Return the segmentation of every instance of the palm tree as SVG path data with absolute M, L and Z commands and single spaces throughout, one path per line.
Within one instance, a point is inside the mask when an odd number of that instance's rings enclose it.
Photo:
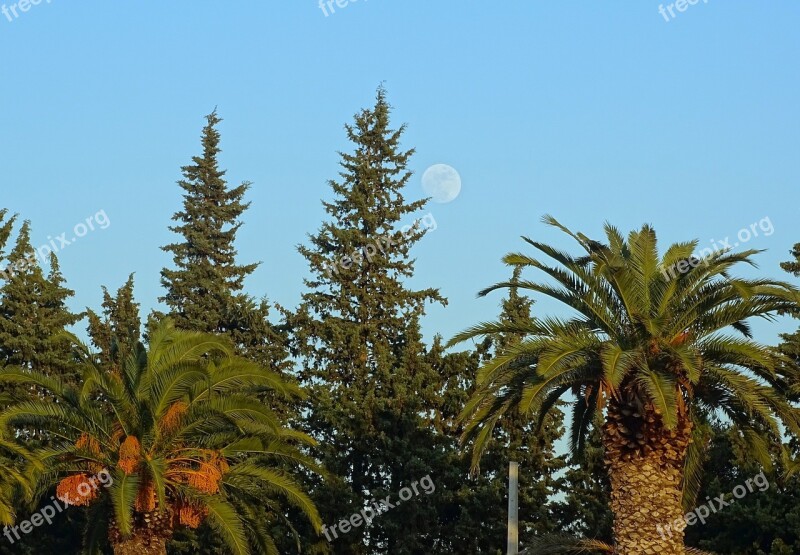
M 116 555 L 166 554 L 166 544 L 179 526 L 196 528 L 206 520 L 233 553 L 240 555 L 252 552 L 278 554 L 261 514 L 266 505 L 278 519 L 285 513 L 276 500 L 282 498 L 305 513 L 318 531 L 321 524 L 317 511 L 296 480 L 284 470 L 293 466 L 318 471 L 313 462 L 301 453 L 302 446 L 312 444 L 310 437 L 283 427 L 271 409 L 253 395 L 268 389 L 291 398 L 300 393 L 271 371 L 232 355 L 232 347 L 224 338 L 209 334 L 179 331 L 167 319 L 152 331 L 148 350 L 137 342 L 117 371 L 105 371 L 97 358 L 82 347 L 83 383 L 80 390 L 28 369 L 6 369 L 0 372 L 0 381 L 31 384 L 50 394 L 52 400 L 32 399 L 13 404 L 0 415 L 2 429 L 31 425 L 46 431 L 51 439 L 48 446 L 34 450 L 44 467 L 39 486 L 43 489 L 57 484 L 57 497 L 67 504 L 90 507 L 89 524 L 85 536 L 85 552 L 95 554 L 106 535 Z
M 17 519 L 17 508 L 23 505 L 25 500 L 33 497 L 35 484 L 31 477 L 41 470 L 42 466 L 35 458 L 32 453 L 18 442 L 13 434 L 4 435 L 0 433 L 0 526 L 12 526 Z M 4 391 L 0 396 L 0 410 L 13 402 L 13 396 Z
M 578 258 L 541 242 L 523 239 L 553 262 L 547 264 L 524 254 L 509 254 L 503 259 L 507 265 L 539 269 L 552 279 L 544 284 L 519 279 L 494 285 L 479 294 L 510 287 L 541 293 L 566 305 L 572 312 L 568 317 L 532 319 L 516 323 L 483 323 L 458 335 L 450 343 L 501 332 L 526 334 L 525 340 L 504 350 L 480 370 L 477 389 L 463 410 L 464 441 L 474 441 L 473 467 L 477 465 L 496 422 L 508 411 L 516 408 L 540 422 L 562 397 L 571 393 L 571 444 L 578 455 L 594 421 L 601 422 L 605 457 L 612 487 L 611 508 L 614 514 L 615 554 L 686 554 L 683 542 L 683 507 L 691 507 L 696 489 L 703 446 L 698 437 L 705 423 L 720 416 L 730 420 L 750 445 L 753 457 L 769 466 L 771 444 L 780 445 L 783 431 L 800 435 L 800 417 L 789 401 L 791 387 L 798 385 L 798 371 L 775 350 L 752 341 L 748 319 L 798 310 L 798 291 L 784 282 L 733 278 L 728 271 L 740 262 L 754 265 L 751 258 L 757 251 L 711 253 L 702 260 L 694 256 L 697 241 L 673 244 L 660 258 L 654 229 L 646 225 L 626 238 L 613 226 L 605 224 L 605 244 L 572 232 L 548 216 L 544 221 L 564 231 L 584 250 Z
M 12 526 L 17 518 L 16 509 L 24 499 L 29 498 L 33 495 L 33 489 L 34 485 L 29 477 L 42 467 L 35 459 L 30 452 L 12 439 L 0 438 L 0 526 Z

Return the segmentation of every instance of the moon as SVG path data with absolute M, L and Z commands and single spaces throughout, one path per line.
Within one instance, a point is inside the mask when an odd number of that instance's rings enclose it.
M 429 167 L 424 173 L 422 177 L 422 186 L 426 194 L 431 197 L 436 203 L 448 203 L 454 200 L 460 194 L 461 188 L 461 179 L 459 173 L 451 166 L 444 164 L 436 164 Z

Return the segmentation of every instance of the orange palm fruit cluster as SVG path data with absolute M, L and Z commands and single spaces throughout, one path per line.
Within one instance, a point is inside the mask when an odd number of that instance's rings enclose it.
M 88 506 L 98 497 L 97 488 L 92 486 L 89 475 L 84 473 L 68 476 L 60 482 L 57 487 L 56 494 L 57 498 L 65 504 L 76 506 Z
M 171 405 L 162 418 L 160 423 L 162 430 L 166 433 L 172 432 L 178 429 L 184 416 L 188 413 L 189 408 L 188 404 L 182 401 L 177 401 Z
M 182 524 L 190 528 L 195 529 L 199 527 L 202 522 L 208 515 L 208 509 L 205 507 L 196 505 L 189 503 L 184 504 L 180 504 L 178 509 L 179 521 Z
M 101 449 L 99 441 L 94 437 L 86 433 L 82 433 L 75 445 L 77 449 L 87 451 L 95 457 L 101 457 Z M 88 464 L 90 470 L 95 473 L 101 472 L 104 468 L 103 464 L 96 462 Z
M 218 471 L 220 475 L 220 478 L 230 470 L 230 466 L 227 461 L 224 455 L 220 452 L 216 452 L 211 455 L 210 464 L 214 466 Z
M 128 475 L 135 473 L 141 461 L 141 446 L 139 440 L 134 436 L 128 436 L 121 445 L 119 451 L 119 460 L 118 464 L 119 468 Z
M 79 449 L 88 451 L 94 455 L 99 455 L 101 451 L 100 450 L 100 445 L 98 440 L 92 436 L 86 433 L 82 433 L 75 445 L 77 449 Z
M 675 346 L 679 346 L 684 344 L 689 338 L 689 334 L 686 330 L 676 336 L 671 342 L 671 345 Z
M 224 456 L 221 453 L 215 452 L 209 456 L 207 460 L 200 463 L 200 469 L 189 474 L 188 479 L 189 485 L 205 493 L 214 494 L 219 492 L 220 488 L 220 483 L 224 474 L 227 473 L 230 468 Z

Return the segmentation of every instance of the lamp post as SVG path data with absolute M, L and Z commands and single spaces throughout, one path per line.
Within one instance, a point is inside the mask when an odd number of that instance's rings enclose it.
M 518 475 L 519 463 L 511 461 L 509 465 L 509 485 L 508 508 L 508 520 L 507 555 L 518 555 L 519 544 L 518 533 Z

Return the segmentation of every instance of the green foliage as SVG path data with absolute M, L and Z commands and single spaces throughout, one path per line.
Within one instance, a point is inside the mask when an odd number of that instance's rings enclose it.
M 796 472 L 799 450 L 797 440 L 790 440 L 785 446 L 784 453 L 772 449 L 769 453 L 774 471 L 770 476 L 770 488 L 763 492 L 755 491 L 717 514 L 712 514 L 705 525 L 688 528 L 686 541 L 697 546 L 737 555 L 784 555 L 800 552 L 800 475 Z M 757 474 L 760 470 L 742 437 L 726 420 L 715 424 L 708 454 L 703 460 L 703 478 L 698 503 L 730 492 L 744 480 Z M 784 357 L 782 364 L 788 368 L 796 368 L 800 359 L 800 332 L 783 335 L 778 349 Z M 796 277 L 800 276 L 800 243 L 791 250 L 793 260 L 782 263 L 781 267 Z M 796 381 L 790 395 L 796 401 L 799 392 Z
M 655 232 L 647 225 L 625 238 L 613 227 L 606 224 L 606 244 L 575 234 L 550 217 L 544 220 L 565 232 L 584 250 L 578 257 L 526 238 L 526 242 L 557 264 L 549 265 L 520 252 L 503 258 L 509 266 L 539 269 L 555 283 L 539 283 L 515 278 L 483 290 L 482 295 L 503 287 L 537 292 L 564 303 L 574 314 L 566 319 L 535 318 L 478 325 L 457 336 L 451 343 L 502 332 L 524 334 L 526 339 L 506 347 L 480 370 L 478 388 L 461 414 L 466 424 L 463 439 L 474 442 L 474 468 L 487 448 L 497 422 L 517 408 L 533 420 L 541 420 L 567 392 L 573 393 L 571 443 L 576 455 L 584 451 L 587 435 L 602 416 L 607 399 L 622 396 L 654 407 L 669 430 L 683 413 L 694 420 L 695 439 L 686 460 L 696 467 L 706 423 L 722 413 L 738 428 L 754 459 L 769 466 L 769 445 L 781 446 L 781 424 L 789 434 L 800 435 L 800 416 L 787 393 L 798 380 L 798 369 L 776 350 L 751 341 L 747 319 L 798 310 L 798 291 L 789 284 L 771 280 L 748 280 L 732 277 L 729 269 L 740 263 L 752 263 L 753 252 L 716 252 L 702 262 L 692 258 L 697 242 L 674 244 L 659 258 Z M 698 486 L 697 473 L 687 470 L 684 481 L 686 504 L 692 501 Z M 743 334 L 743 339 L 729 335 L 729 329 Z
M 686 529 L 687 544 L 721 553 L 737 555 L 775 555 L 800 552 L 800 476 L 787 477 L 777 452 L 774 457 L 776 472 L 769 476 L 770 487 L 762 492 L 759 488 L 709 516 L 705 524 L 697 524 Z M 733 490 L 761 472 L 761 467 L 753 460 L 741 435 L 728 424 L 719 423 L 714 426 L 714 434 L 705 460 L 702 487 L 697 503 L 702 504 L 723 494 L 729 499 Z M 795 457 L 799 453 L 797 443 L 793 441 L 792 446 Z
M 249 529 L 255 541 L 267 531 L 263 523 L 252 518 L 265 501 L 282 499 L 305 514 L 315 528 L 320 525 L 319 515 L 297 480 L 281 469 L 288 465 L 314 471 L 316 464 L 302 453 L 298 446 L 313 443 L 312 439 L 283 427 L 274 412 L 256 399 L 255 394 L 268 388 L 287 398 L 298 394 L 297 389 L 266 369 L 234 356 L 230 342 L 216 335 L 176 330 L 168 319 L 153 330 L 148 350 L 140 343 L 127 347 L 129 354 L 118 371 L 107 371 L 94 354 L 82 349 L 83 380 L 80 389 L 34 370 L 6 367 L 0 374 L 1 382 L 26 384 L 41 389 L 54 401 L 31 399 L 9 406 L 0 416 L 2 429 L 31 426 L 42 428 L 53 438 L 51 445 L 34 450 L 36 458 L 44 465 L 39 487 L 46 488 L 67 477 L 109 470 L 114 480 L 99 502 L 107 504 L 110 520 L 91 520 L 85 539 L 106 535 L 96 533 L 94 526 L 109 526 L 123 536 L 155 534 L 141 521 L 145 513 L 168 515 L 174 528 L 180 511 L 186 508 L 204 514 L 231 553 L 250 553 L 258 543 L 250 543 L 244 530 Z M 151 508 L 144 502 L 151 494 L 156 504 Z
M 36 254 L 30 242 L 30 224 L 26 221 L 20 229 L 16 245 L 7 258 L 7 262 L 14 270 L 0 288 L 0 364 L 24 367 L 67 380 L 77 380 L 75 368 L 72 360 L 70 339 L 65 329 L 80 320 L 81 316 L 71 313 L 65 303 L 74 293 L 65 287 L 56 256 L 50 254 L 50 272 L 46 277 L 36 259 Z M 7 239 L 13 217 L 0 230 L 0 238 Z M 0 222 L 6 213 L 0 212 Z
M 250 204 L 243 200 L 251 184 L 246 182 L 234 187 L 229 186 L 218 160 L 221 136 L 217 128 L 221 121 L 215 111 L 209 115 L 201 137 L 202 155 L 193 157 L 191 164 L 182 168 L 183 178 L 178 184 L 184 192 L 183 209 L 172 216 L 177 224 L 169 229 L 180 236 L 180 241 L 162 248 L 173 254 L 174 269 L 163 268 L 161 274 L 166 293 L 162 299 L 169 308 L 168 314 L 180 329 L 223 334 L 230 338 L 238 354 L 281 375 L 284 380 L 294 380 L 288 355 L 288 335 L 285 327 L 270 323 L 270 306 L 266 299 L 255 299 L 243 291 L 245 281 L 260 264 L 237 265 L 235 239 L 242 224 L 241 217 Z M 204 525 L 199 532 L 183 533 L 176 544 L 176 553 L 215 553 L 219 548 L 219 541 L 213 529 Z M 287 421 L 295 412 L 294 401 L 266 391 L 260 398 L 272 407 L 281 419 Z M 294 536 L 292 528 L 288 525 L 274 532 L 281 536 Z M 266 507 L 261 510 L 260 520 L 269 520 L 275 513 Z
M 568 319 L 530 319 L 518 325 L 489 324 L 477 326 L 457 336 L 452 343 L 506 329 L 528 333 L 529 339 L 508 348 L 482 369 L 480 388 L 462 414 L 469 423 L 465 433 L 467 439 L 477 438 L 476 451 L 484 450 L 488 437 L 480 431 L 514 406 L 539 417 L 553 400 L 571 389 L 579 399 L 573 403 L 573 448 L 580 451 L 593 418 L 604 406 L 603 398 L 631 390 L 642 403 L 652 403 L 660 412 L 668 429 L 674 424 L 682 405 L 688 401 L 696 420 L 707 419 L 721 410 L 748 434 L 751 446 L 760 454 L 764 451 L 758 435 L 767 432 L 768 438 L 780 444 L 779 420 L 793 434 L 800 434 L 800 418 L 783 393 L 797 380 L 797 369 L 785 365 L 779 352 L 751 341 L 747 319 L 797 309 L 798 293 L 793 286 L 779 281 L 738 279 L 729 275 L 730 268 L 739 263 L 751 263 L 752 251 L 737 253 L 717 252 L 698 265 L 685 264 L 690 270 L 673 276 L 668 269 L 691 258 L 697 242 L 673 244 L 659 259 L 654 231 L 647 226 L 624 239 L 614 227 L 606 225 L 606 245 L 571 232 L 552 219 L 547 221 L 572 236 L 585 252 L 578 258 L 526 238 L 527 242 L 558 264 L 552 267 L 524 254 L 508 254 L 504 260 L 509 265 L 537 268 L 552 278 L 558 285 L 513 280 L 483 290 L 482 294 L 508 286 L 541 293 L 564 303 L 576 314 Z M 743 334 L 744 340 L 727 334 L 728 328 Z
M 353 154 L 342 153 L 342 182 L 330 181 L 336 200 L 322 203 L 330 218 L 299 252 L 308 260 L 313 277 L 305 282 L 309 289 L 290 322 L 295 335 L 294 347 L 302 362 L 301 376 L 313 402 L 306 407 L 308 432 L 319 441 L 318 456 L 336 478 L 317 487 L 315 497 L 326 523 L 334 523 L 360 509 L 369 499 L 395 495 L 405 485 L 430 473 L 438 488 L 450 457 L 451 440 L 441 435 L 443 381 L 421 338 L 419 323 L 427 302 L 444 302 L 436 289 L 408 290 L 401 280 L 414 274 L 410 250 L 425 234 L 419 225 L 404 237 L 399 227 L 428 201 L 405 202 L 402 192 L 411 175 L 406 166 L 414 150 L 402 151 L 399 142 L 405 127 L 390 129 L 390 108 L 383 90 L 379 89 L 374 107 L 360 112 L 345 130 L 353 145 Z M 333 541 L 333 552 L 361 553 L 386 552 L 409 555 L 431 547 L 439 539 L 437 509 L 433 498 L 417 499 L 376 519 L 367 531 L 363 526 Z M 383 251 L 367 257 L 367 248 L 382 238 L 392 239 Z M 327 545 L 318 541 L 303 550 L 309 553 L 329 552 Z M 338 264 L 343 257 L 355 254 L 353 263 Z
M 234 343 L 237 353 L 281 373 L 288 368 L 285 331 L 271 324 L 268 319 L 270 307 L 266 300 L 257 301 L 243 292 L 244 281 L 260 264 L 236 264 L 235 238 L 242 224 L 240 217 L 249 206 L 243 199 L 251 184 L 247 182 L 230 188 L 219 164 L 220 134 L 217 128 L 221 120 L 215 111 L 207 116 L 201 139 L 202 155 L 193 157 L 192 164 L 182 167 L 183 179 L 177 183 L 184 192 L 183 210 L 174 214 L 173 219 L 177 224 L 169 228 L 182 239 L 161 248 L 173 255 L 174 269 L 163 268 L 161 274 L 166 293 L 161 299 L 169 308 L 169 315 L 179 329 L 227 334 Z
M 574 536 L 595 539 L 608 543 L 612 543 L 612 533 L 613 515 L 610 509 L 611 486 L 603 459 L 603 449 L 599 425 L 595 425 L 587 437 L 585 448 L 581 457 L 574 457 L 559 484 L 559 488 L 564 496 L 555 503 L 555 518 L 559 529 Z
M 50 256 L 50 273 L 45 277 L 30 243 L 30 225 L 27 221 L 21 226 L 14 249 L 6 256 L 6 247 L 12 235 L 17 216 L 7 217 L 8 211 L 2 208 L 0 216 L 0 279 L 4 280 L 0 288 L 0 367 L 13 365 L 36 370 L 72 383 L 77 383 L 78 371 L 71 354 L 71 344 L 66 328 L 79 320 L 81 316 L 72 313 L 65 305 L 73 292 L 66 288 L 55 255 Z M 27 518 L 38 508 L 31 503 L 35 485 L 31 479 L 31 472 L 36 469 L 36 463 L 28 449 L 47 441 L 47 436 L 40 428 L 32 426 L 16 430 L 4 436 L 28 439 L 26 447 L 14 445 L 11 439 L 0 439 L 0 467 L 3 471 L 0 480 L 0 521 L 5 524 Z M 32 555 L 49 552 L 67 553 L 74 550 L 85 522 L 83 514 L 79 513 L 57 518 L 47 534 L 31 534 L 11 543 L 4 537 L 0 538 L 0 553 Z M 0 384 L 2 395 L 0 406 L 4 408 L 10 401 L 42 397 L 42 390 L 12 384 Z
M 478 468 L 479 480 L 469 485 L 475 492 L 465 498 L 479 502 L 479 506 L 506 507 L 508 502 L 507 486 L 508 462 L 514 461 L 520 464 L 519 490 L 520 540 L 524 547 L 531 538 L 558 531 L 556 514 L 558 506 L 552 498 L 562 491 L 558 473 L 566 468 L 566 461 L 555 453 L 555 443 L 563 434 L 563 413 L 555 406 L 540 425 L 517 411 L 507 413 L 500 418 L 492 431 L 492 439 L 482 457 Z M 477 518 L 465 519 L 465 525 L 474 527 L 480 524 L 482 528 L 480 553 L 492 553 L 491 546 L 501 546 L 505 542 L 507 527 L 506 510 L 482 512 L 479 523 Z M 533 301 L 521 295 L 516 287 L 511 287 L 507 298 L 502 301 L 499 322 L 510 330 L 530 320 Z M 520 343 L 525 337 L 514 330 L 489 335 L 477 348 L 483 360 L 489 360 L 494 353 L 500 353 Z M 468 388 L 465 393 L 473 393 L 478 386 L 476 378 L 478 369 L 473 367 Z M 520 269 L 515 267 L 512 281 L 519 279 Z
M 608 224 L 601 242 L 547 220 L 579 243 L 577 256 L 526 238 L 543 259 L 516 252 L 505 257 L 514 277 L 482 292 L 508 288 L 498 320 L 476 326 L 454 339 L 481 338 L 470 350 L 451 353 L 438 335 L 427 345 L 420 328 L 428 303 L 446 303 L 435 288 L 415 290 L 406 284 L 414 275 L 413 247 L 426 233 L 420 224 L 405 235 L 399 228 L 417 217 L 428 201 L 406 201 L 412 151 L 400 147 L 405 127 L 392 128 L 386 92 L 379 88 L 374 106 L 359 112 L 345 129 L 353 150 L 342 154 L 340 179 L 329 181 L 334 197 L 323 204 L 328 218 L 299 250 L 312 270 L 300 306 L 280 326 L 270 322 L 270 303 L 246 294 L 243 285 L 259 264 L 237 264 L 236 238 L 247 209 L 248 182 L 230 187 L 220 164 L 220 117 L 210 113 L 201 136 L 201 153 L 182 169 L 183 206 L 173 217 L 176 241 L 162 248 L 172 255 L 172 266 L 160 272 L 170 324 L 155 312 L 143 331 L 132 276 L 113 294 L 104 287 L 99 312 L 87 308 L 89 336 L 98 353 L 78 345 L 67 330 L 83 317 L 66 308 L 71 296 L 54 254 L 43 268 L 35 258 L 28 221 L 14 234 L 17 218 L 0 209 L 0 485 L 0 526 L 30 517 L 67 476 L 109 467 L 115 484 L 87 509 L 72 508 L 12 545 L 0 536 L 0 554 L 75 553 L 82 542 L 86 553 L 109 553 L 109 532 L 141 533 L 143 511 L 135 506 L 140 492 L 152 487 L 159 511 L 173 513 L 188 503 L 208 513 L 199 529 L 176 525 L 168 551 L 174 555 L 203 553 L 500 554 L 505 543 L 508 461 L 520 462 L 521 545 L 534 553 L 605 553 L 611 542 L 610 490 L 599 429 L 605 400 L 623 390 L 658 408 L 671 426 L 687 406 L 696 434 L 685 465 L 684 500 L 687 509 L 729 491 L 764 468 L 772 469 L 770 490 L 751 494 L 686 531 L 691 554 L 703 549 L 738 555 L 786 555 L 800 552 L 800 456 L 798 430 L 800 331 L 785 335 L 776 349 L 751 341 L 748 320 L 780 313 L 800 316 L 797 290 L 781 281 L 736 278 L 730 271 L 739 264 L 751 264 L 755 251 L 714 253 L 701 263 L 692 257 L 697 242 L 676 243 L 660 255 L 654 231 L 647 225 L 625 237 Z M 368 500 L 390 496 L 428 474 L 437 488 L 329 543 L 318 531 L 361 509 Z M 563 303 L 572 313 L 563 318 L 535 317 L 525 292 L 539 293 Z M 128 436 L 140 440 L 140 457 L 133 472 L 124 471 L 119 448 Z M 557 456 L 565 407 L 569 410 L 572 457 Z M 800 242 L 781 268 L 800 277 Z M 216 493 L 199 484 L 214 484 L 211 460 L 225 459 Z M 522 270 L 543 271 L 547 282 L 526 281 Z M 100 450 L 88 449 L 83 437 L 97 440 Z M 296 376 L 289 358 L 290 348 L 300 367 Z M 187 468 L 207 481 L 190 482 Z
M 130 349 L 137 344 L 140 339 L 142 325 L 139 315 L 139 304 L 134 301 L 134 283 L 132 273 L 126 282 L 117 292 L 116 297 L 112 297 L 107 289 L 103 286 L 102 316 L 87 308 L 87 314 L 89 323 L 87 330 L 95 347 L 100 350 L 100 360 L 109 370 L 118 371 L 124 360 L 131 354 Z

